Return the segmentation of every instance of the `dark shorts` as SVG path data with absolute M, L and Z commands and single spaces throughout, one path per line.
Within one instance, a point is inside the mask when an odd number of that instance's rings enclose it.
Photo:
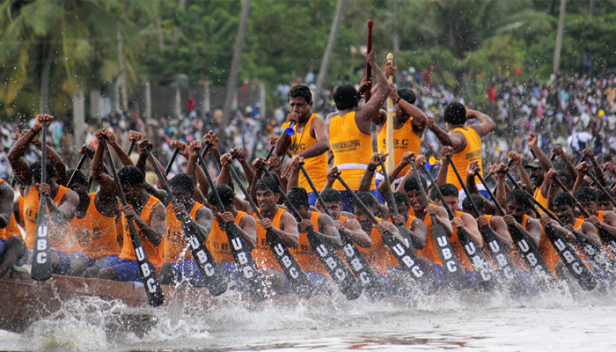
M 191 286 L 200 288 L 205 287 L 206 283 L 195 260 L 182 260 L 171 264 L 175 282 L 178 284 L 185 280 L 187 280 Z M 223 269 L 229 285 L 229 289 L 241 290 L 245 289 L 241 275 L 235 263 L 222 262 Z
M 103 268 L 106 267 L 112 267 L 116 270 L 117 276 L 118 281 L 129 281 L 142 282 L 142 276 L 138 262 L 136 260 L 124 259 L 119 259 L 115 264 L 111 263 L 104 262 L 95 266 Z M 149 264 L 150 270 L 156 272 L 155 266 L 150 263 Z
M 387 275 L 382 274 L 378 273 L 375 272 L 374 274 L 376 277 L 378 282 L 381 286 L 383 290 L 383 292 L 387 295 L 389 295 L 390 289 L 390 281 Z
M 313 284 L 315 290 L 312 292 L 316 295 L 329 295 L 331 286 L 330 281 L 327 275 L 321 273 L 315 272 L 305 272 L 306 274 Z
M 96 266 L 96 262 L 100 260 L 100 263 L 105 263 L 109 264 L 106 266 L 111 266 L 119 261 L 119 256 L 117 255 L 111 255 L 96 259 L 88 258 L 88 267 L 91 267 Z
M 441 265 L 435 264 L 434 263 L 434 267 L 433 274 L 434 278 L 444 283 L 446 279 L 446 275 L 444 269 Z M 466 277 L 467 284 L 466 288 L 472 287 L 475 283 L 476 280 L 474 272 L 466 268 L 464 268 Z
M 353 207 L 352 196 L 346 191 L 340 191 L 340 192 L 342 199 L 343 207 L 343 211 L 353 213 Z M 385 200 L 381 194 L 378 190 L 373 190 L 369 192 L 376 198 L 376 200 L 381 204 L 385 204 Z M 357 193 L 357 191 L 354 192 Z
M 7 240 L 4 239 L 0 239 L 0 260 L 3 259 L 6 253 L 7 249 Z

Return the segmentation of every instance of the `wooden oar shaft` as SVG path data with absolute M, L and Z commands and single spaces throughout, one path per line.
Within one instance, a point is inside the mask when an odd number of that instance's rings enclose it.
M 176 147 L 165 169 L 165 175 L 168 175 L 179 152 L 179 149 L 177 148 Z
M 68 181 L 66 187 L 69 188 L 72 183 L 77 172 L 78 170 L 79 172 L 84 163 L 87 156 L 84 154 L 82 154 L 74 171 Z

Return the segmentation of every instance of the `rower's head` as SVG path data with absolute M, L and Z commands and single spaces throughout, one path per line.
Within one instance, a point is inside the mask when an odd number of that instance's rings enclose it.
M 476 218 L 477 217 L 483 215 L 484 215 L 484 198 L 476 194 L 472 194 L 469 198 L 468 196 L 463 200 L 462 204 L 462 208 L 463 212 L 467 213 Z M 475 212 L 473 207 L 471 203 L 471 198 L 475 204 L 476 205 L 479 212 L 478 216 Z
M 410 201 L 406 194 L 402 192 L 397 191 L 393 193 L 393 194 L 397 209 L 399 214 L 403 215 L 406 217 L 408 215 L 410 208 Z M 391 208 L 390 209 L 390 214 L 394 214 Z
M 352 109 L 356 107 L 358 103 L 359 94 L 354 86 L 347 84 L 339 86 L 335 89 L 333 97 L 336 107 L 339 111 L 344 110 Z
M 311 115 L 311 111 L 313 104 L 312 98 L 312 94 L 310 90 L 307 86 L 303 85 L 297 85 L 290 89 L 288 95 L 289 107 L 291 112 L 294 112 L 299 115 L 301 121 L 309 119 Z
M 277 182 L 274 178 L 268 177 L 264 177 L 257 181 L 255 188 L 256 194 L 257 204 L 261 210 L 272 210 L 277 208 L 278 200 L 280 196 Z
M 410 104 L 414 104 L 416 100 L 416 96 L 414 92 L 409 88 L 404 88 L 397 91 L 400 98 Z M 405 110 L 400 107 L 401 104 L 395 103 L 395 112 L 397 120 L 403 123 L 407 121 L 411 117 Z
M 232 189 L 227 185 L 216 185 L 216 190 L 225 209 L 220 209 L 218 201 L 213 191 L 210 191 L 207 196 L 207 200 L 209 207 L 219 224 L 223 224 L 222 219 L 219 218 L 218 213 L 222 213 L 226 211 L 230 212 L 235 213 L 235 208 L 234 203 L 235 199 L 235 195 Z
M 292 205 L 297 209 L 301 216 L 305 219 L 309 219 L 310 207 L 309 199 L 307 191 L 305 189 L 298 187 L 292 187 L 287 194 L 287 197 Z
M 184 203 L 191 203 L 195 189 L 195 185 L 193 179 L 188 175 L 184 173 L 179 173 L 169 180 L 169 186 L 172 194 L 179 202 Z
M 605 192 L 604 192 L 600 190 L 596 192 L 597 204 L 597 209 L 599 210 L 608 211 L 612 211 L 614 210 L 614 206 L 611 201 L 609 195 Z
M 555 167 L 555 168 L 558 173 L 558 177 L 561 182 L 569 189 L 573 189 L 573 184 L 575 180 L 571 178 L 564 164 L 560 164 Z
M 41 174 L 42 166 L 41 161 L 36 161 L 29 166 L 30 174 L 32 178 L 32 182 L 33 184 L 37 183 L 41 183 Z M 51 162 L 47 161 L 45 165 L 46 173 L 46 180 L 47 184 L 55 183 L 56 177 L 56 172 L 55 168 Z
M 145 176 L 143 172 L 136 167 L 128 165 L 121 168 L 118 172 L 118 178 L 120 182 L 123 192 L 126 198 L 133 199 L 138 198 L 140 194 L 143 189 L 143 183 L 145 180 Z
M 88 180 L 84 173 L 78 170 L 74 169 L 70 169 L 67 173 L 69 180 L 73 178 L 69 188 L 74 191 L 78 194 L 80 198 L 83 197 L 89 197 Z
M 413 208 L 415 213 L 419 213 L 423 212 L 428 205 L 425 203 L 422 191 L 419 183 L 417 177 L 409 177 L 404 184 L 404 190 L 409 199 L 410 204 Z M 418 176 L 422 183 L 424 191 L 427 187 L 427 184 L 425 180 L 422 176 Z
M 459 207 L 459 192 L 456 186 L 449 183 L 447 183 L 440 186 L 439 185 L 439 189 L 447 205 L 451 210 L 453 212 L 457 211 Z M 437 197 L 436 204 L 442 206 L 444 206 Z
M 356 219 L 364 229 L 368 229 L 372 228 L 373 223 L 371 219 L 367 213 L 363 209 L 359 203 L 354 199 L 353 204 L 355 217 Z M 366 207 L 371 214 L 375 214 L 376 201 L 373 195 L 368 192 L 358 192 L 357 197 Z
M 456 126 L 463 125 L 466 123 L 466 114 L 467 112 L 465 106 L 459 102 L 455 101 L 450 102 L 445 108 L 444 113 L 444 120 L 448 129 L 452 129 Z
M 591 215 L 598 215 L 597 203 L 597 199 L 596 192 L 592 188 L 588 187 L 582 187 L 575 193 L 575 197 L 585 210 Z
M 553 202 L 554 208 L 554 212 L 561 222 L 566 223 L 573 224 L 575 220 L 575 216 L 573 211 L 575 206 L 575 202 L 573 197 L 569 193 L 565 192 L 561 192 L 554 198 Z
M 534 161 L 525 165 L 524 167 L 527 171 L 529 175 L 530 179 L 533 184 L 534 188 L 540 187 L 543 182 L 545 175 L 545 173 L 538 160 L 534 160 Z
M 337 220 L 339 219 L 343 208 L 342 198 L 340 192 L 334 189 L 325 189 L 320 195 L 324 202 L 328 210 L 331 214 L 334 219 Z
M 522 223 L 524 217 L 528 212 L 531 207 L 530 201 L 527 195 L 523 190 L 517 189 L 513 189 L 508 193 L 506 200 L 506 213 L 512 216 L 518 223 Z

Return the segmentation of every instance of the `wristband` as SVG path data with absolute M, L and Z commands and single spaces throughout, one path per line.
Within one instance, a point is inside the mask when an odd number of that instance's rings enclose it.
M 367 167 L 367 170 L 373 172 L 376 170 L 376 167 Z
M 398 104 L 398 103 L 401 99 L 401 97 L 399 97 L 397 98 L 395 103 Z
M 36 135 L 38 134 L 37 130 L 36 132 L 33 128 L 29 129 Z

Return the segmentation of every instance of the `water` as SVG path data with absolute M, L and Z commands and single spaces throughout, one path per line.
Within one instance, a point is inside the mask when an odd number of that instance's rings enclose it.
M 539 350 L 570 351 L 613 350 L 616 346 L 616 300 L 613 293 L 585 293 L 574 299 L 565 289 L 533 297 L 513 299 L 499 295 L 486 296 L 467 293 L 440 292 L 432 297 L 421 296 L 415 300 L 398 300 L 371 304 L 363 297 L 353 302 L 344 301 L 342 296 L 336 295 L 332 299 L 314 298 L 307 302 L 292 302 L 284 304 L 269 302 L 257 306 L 239 301 L 236 294 L 227 293 L 229 298 L 221 306 L 209 310 L 183 313 L 182 305 L 156 309 L 131 309 L 118 302 L 105 302 L 96 298 L 81 302 L 68 302 L 62 310 L 51 317 L 35 324 L 26 333 L 18 334 L 0 331 L 0 350 L 98 351 L 154 350 L 237 351 L 309 351 L 374 350 L 385 351 L 416 350 L 530 351 Z M 155 314 L 159 323 L 141 338 L 132 332 L 114 331 L 119 315 L 138 312 Z

